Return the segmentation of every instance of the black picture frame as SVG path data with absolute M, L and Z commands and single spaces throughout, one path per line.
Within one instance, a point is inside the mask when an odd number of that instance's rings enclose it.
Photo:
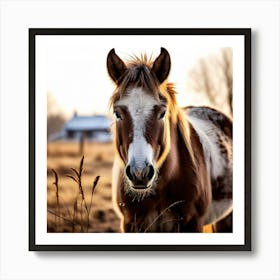
M 229 28 L 177 29 L 110 29 L 85 29 L 63 28 L 31 28 L 29 31 L 29 250 L 32 251 L 250 251 L 251 249 L 251 28 Z M 244 230 L 244 244 L 240 245 L 203 245 L 199 244 L 193 245 L 187 245 L 183 244 L 179 245 L 168 244 L 164 245 L 141 245 L 137 244 L 129 245 L 105 245 L 107 244 L 95 245 L 90 244 L 86 245 L 72 244 L 65 245 L 59 244 L 44 245 L 36 243 L 36 228 L 35 219 L 36 215 L 35 198 L 36 188 L 35 184 L 36 164 L 35 158 L 36 152 L 35 146 L 36 144 L 35 130 L 36 120 L 36 112 L 35 103 L 36 97 L 35 84 L 36 80 L 35 71 L 36 37 L 39 35 L 103 35 L 140 35 L 180 35 L 184 36 L 191 35 L 240 35 L 244 36 L 244 90 L 245 94 L 244 98 L 245 106 L 245 122 L 244 126 L 245 144 L 244 164 L 245 168 L 244 172 L 245 176 L 244 181 L 245 214 L 244 219 L 245 223 Z

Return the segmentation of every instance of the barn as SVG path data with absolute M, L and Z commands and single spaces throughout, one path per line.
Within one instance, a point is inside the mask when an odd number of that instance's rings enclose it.
M 73 117 L 68 121 L 65 124 L 61 131 L 50 136 L 49 139 L 50 141 L 57 140 L 67 140 L 78 141 L 84 139 L 99 142 L 108 142 L 112 141 L 111 126 L 112 120 L 105 115 L 98 114 L 90 116 L 84 116 L 74 113 Z

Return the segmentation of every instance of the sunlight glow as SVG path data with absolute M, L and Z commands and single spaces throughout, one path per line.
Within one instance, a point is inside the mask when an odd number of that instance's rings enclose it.
M 111 95 L 115 87 L 107 74 L 106 63 L 106 57 L 111 48 L 115 48 L 117 54 L 125 61 L 132 54 L 138 55 L 145 53 L 154 58 L 158 56 L 160 51 L 160 47 L 164 47 L 170 52 L 172 65 L 169 77 L 169 81 L 174 83 L 178 94 L 177 96 L 178 102 L 181 106 L 194 105 L 193 94 L 187 93 L 187 79 L 188 71 L 200 57 L 204 57 L 211 53 L 217 53 L 221 47 L 233 46 L 234 42 L 232 36 L 44 36 L 36 36 L 36 49 L 39 53 L 36 58 L 36 62 L 43 70 L 43 92 L 36 94 L 45 94 L 50 93 L 63 113 L 70 117 L 75 110 L 80 114 L 109 113 L 108 102 Z

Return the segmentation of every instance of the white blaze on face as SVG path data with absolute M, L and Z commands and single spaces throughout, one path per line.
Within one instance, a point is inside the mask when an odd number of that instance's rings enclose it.
M 146 140 L 144 135 L 145 133 L 145 124 L 147 119 L 151 113 L 153 109 L 154 105 L 159 103 L 150 95 L 146 93 L 140 88 L 131 89 L 125 97 L 117 102 L 117 105 L 123 105 L 127 107 L 133 122 L 133 142 L 129 145 L 128 154 L 128 165 L 133 164 L 135 167 L 140 169 L 145 167 L 146 162 L 153 165 L 153 159 L 154 155 L 152 147 Z

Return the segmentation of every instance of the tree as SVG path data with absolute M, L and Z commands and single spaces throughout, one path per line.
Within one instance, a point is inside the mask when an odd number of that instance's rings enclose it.
M 232 115 L 232 92 L 233 88 L 232 55 L 232 48 L 221 48 L 218 54 L 213 54 L 208 56 L 204 58 L 199 59 L 192 69 L 190 70 L 188 80 L 188 86 L 194 91 L 207 99 L 210 104 L 227 113 Z
M 47 95 L 47 137 L 48 137 L 52 134 L 60 131 L 65 123 L 66 119 L 63 113 L 59 107 L 52 93 L 48 92 Z

